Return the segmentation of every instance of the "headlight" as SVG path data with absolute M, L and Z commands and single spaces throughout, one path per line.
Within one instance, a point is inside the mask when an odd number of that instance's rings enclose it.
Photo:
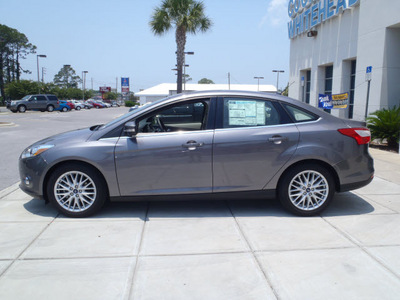
M 11 101 L 10 105 L 11 104 L 12 105 L 16 105 L 16 101 Z
M 24 150 L 21 156 L 22 159 L 27 158 L 34 156 L 36 156 L 53 147 L 55 146 L 50 144 L 48 145 L 41 145 L 30 147 Z

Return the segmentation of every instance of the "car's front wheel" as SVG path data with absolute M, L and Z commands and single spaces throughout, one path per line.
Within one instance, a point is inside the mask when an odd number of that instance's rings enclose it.
M 80 106 L 76 106 L 76 108 L 75 109 L 79 111 L 80 109 L 81 111 L 81 107 Z
M 63 107 L 62 110 L 62 112 L 67 112 L 68 110 L 68 108 L 67 107 Z
M 88 166 L 75 163 L 71 164 L 63 165 L 55 170 L 50 176 L 47 186 L 47 194 L 49 201 L 53 203 L 60 212 L 69 217 L 87 217 L 99 211 L 105 203 L 108 194 L 106 184 L 103 178 L 98 172 L 98 171 Z
M 335 185 L 333 177 L 327 169 L 317 164 L 302 164 L 294 167 L 285 173 L 278 187 L 278 193 L 279 199 L 284 207 L 291 212 L 297 215 L 304 216 L 310 216 L 318 214 L 328 206 L 334 196 L 335 190 Z

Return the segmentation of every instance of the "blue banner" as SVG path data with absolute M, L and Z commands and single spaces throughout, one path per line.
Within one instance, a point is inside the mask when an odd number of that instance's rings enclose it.
M 318 104 L 319 108 L 328 109 L 340 109 L 347 108 L 348 102 L 348 93 L 344 93 L 340 94 L 335 94 L 331 95 L 319 94 L 319 99 Z

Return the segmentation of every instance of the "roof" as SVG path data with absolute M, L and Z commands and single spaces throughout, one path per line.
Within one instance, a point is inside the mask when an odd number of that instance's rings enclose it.
M 176 93 L 176 89 L 177 87 L 176 83 L 164 83 L 157 85 L 134 94 L 137 96 L 163 96 L 170 95 Z M 246 84 L 230 84 L 230 89 L 239 91 L 254 91 L 273 92 L 277 91 L 276 87 L 272 85 L 268 85 Z M 220 90 L 228 90 L 229 88 L 228 84 L 188 84 L 187 82 L 185 91 L 197 91 Z

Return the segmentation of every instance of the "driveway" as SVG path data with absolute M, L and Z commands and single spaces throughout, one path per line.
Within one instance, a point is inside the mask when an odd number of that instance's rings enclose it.
M 26 195 L 15 184 L 0 192 L 0 299 L 216 299 L 398 299 L 400 290 L 400 155 L 373 149 L 369 149 L 375 159 L 376 177 L 371 184 L 359 190 L 336 195 L 333 203 L 321 216 L 309 218 L 296 217 L 284 212 L 278 202 L 245 199 L 238 201 L 112 203 L 94 217 L 83 219 L 68 219 L 57 213 L 52 207 Z

